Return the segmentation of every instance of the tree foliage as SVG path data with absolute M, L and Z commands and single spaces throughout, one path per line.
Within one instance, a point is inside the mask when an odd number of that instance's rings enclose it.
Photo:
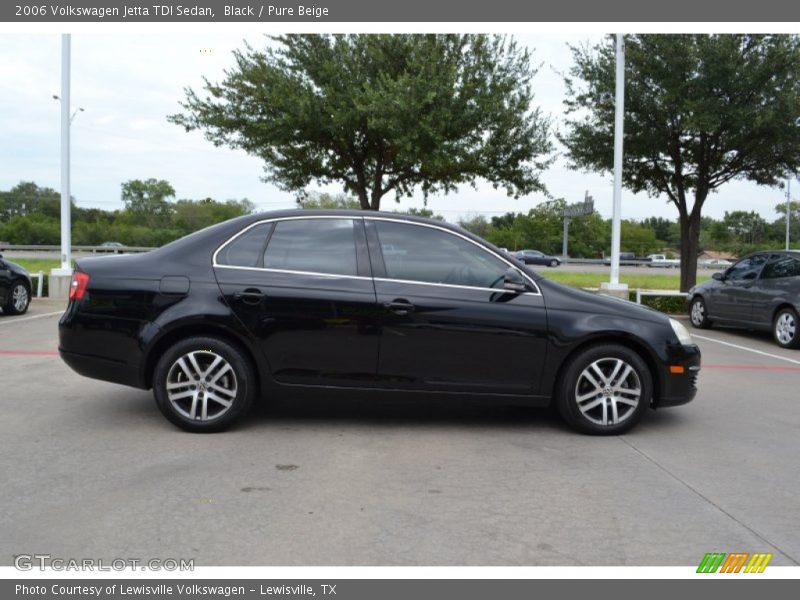
M 383 195 L 410 196 L 418 186 L 425 194 L 455 191 L 460 184 L 475 184 L 480 177 L 516 197 L 545 189 L 538 176 L 550 161 L 549 122 L 534 105 L 531 80 L 534 75 L 529 53 L 503 37 L 478 35 L 286 35 L 272 38 L 273 44 L 261 52 L 249 46 L 235 53 L 236 64 L 220 83 L 205 82 L 204 95 L 187 88 L 183 114 L 172 115 L 169 120 L 190 130 L 200 129 L 216 145 L 231 145 L 263 159 L 268 180 L 289 191 L 302 190 L 314 180 L 320 183 L 341 182 L 345 192 L 358 198 L 361 208 L 379 210 Z
M 681 233 L 681 288 L 684 292 L 696 282 L 696 259 L 700 238 L 702 208 L 710 193 L 732 179 L 747 179 L 763 185 L 778 185 L 787 172 L 796 173 L 800 159 L 800 44 L 797 36 L 781 35 L 626 35 L 626 68 L 623 181 L 629 190 L 665 197 L 678 208 Z M 613 39 L 592 47 L 573 47 L 574 65 L 567 78 L 569 118 L 562 138 L 574 168 L 611 172 L 613 168 L 615 57 Z

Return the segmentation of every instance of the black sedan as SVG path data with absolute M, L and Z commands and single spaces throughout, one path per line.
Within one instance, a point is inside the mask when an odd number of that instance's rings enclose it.
M 689 314 L 692 325 L 698 328 L 706 328 L 714 324 L 739 327 L 772 332 L 775 342 L 782 347 L 791 348 L 800 347 L 799 315 L 800 311 L 800 251 L 768 251 L 754 253 L 746 256 L 723 272 L 713 274 L 712 279 L 694 287 L 689 292 Z
M 561 263 L 559 258 L 545 254 L 537 250 L 521 250 L 514 253 L 515 258 L 521 262 L 528 265 L 541 265 L 551 267 L 558 267 Z
M 18 315 L 23 314 L 27 311 L 30 304 L 32 284 L 29 274 L 23 267 L 4 258 L 0 254 L 0 306 L 6 315 Z
M 170 421 L 186 430 L 202 432 L 222 430 L 244 414 L 256 398 L 303 389 L 329 394 L 336 389 L 369 395 L 406 394 L 454 395 L 539 406 L 555 403 L 566 421 L 582 432 L 617 435 L 635 425 L 646 409 L 683 404 L 694 398 L 701 355 L 683 326 L 666 316 L 631 303 L 594 295 L 547 281 L 481 239 L 457 227 L 436 221 L 387 213 L 348 211 L 288 211 L 241 217 L 198 232 L 146 254 L 85 258 L 78 260 L 67 309 L 60 321 L 60 354 L 67 364 L 82 375 L 152 390 L 159 408 Z

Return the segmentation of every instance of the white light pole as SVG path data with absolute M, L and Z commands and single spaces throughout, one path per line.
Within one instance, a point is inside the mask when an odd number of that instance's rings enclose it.
M 791 176 L 787 178 L 786 207 L 786 213 L 785 217 L 786 221 L 785 234 L 785 249 L 788 250 L 790 249 L 790 228 L 791 206 L 791 199 L 790 190 Z
M 621 226 L 621 200 L 623 149 L 624 103 L 624 79 L 625 59 L 623 34 L 616 34 L 616 84 L 615 107 L 614 160 L 614 179 L 611 248 L 611 259 L 610 282 L 601 284 L 601 291 L 628 299 L 627 284 L 619 284 L 619 265 Z
M 71 261 L 71 212 L 70 189 L 70 126 L 71 122 L 70 107 L 70 34 L 62 34 L 61 94 L 59 99 L 61 104 L 61 268 L 52 269 L 48 288 L 50 297 L 63 297 L 67 295 L 72 272 Z

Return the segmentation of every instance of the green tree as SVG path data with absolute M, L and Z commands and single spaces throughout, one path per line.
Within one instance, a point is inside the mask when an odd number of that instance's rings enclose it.
M 768 224 L 756 211 L 734 211 L 730 212 L 726 211 L 723 218 L 722 223 L 739 247 L 746 246 L 750 246 L 762 244 L 765 240 L 768 228 Z
M 0 222 L 8 220 L 17 215 L 23 216 L 37 214 L 53 218 L 60 219 L 60 193 L 50 188 L 40 187 L 33 182 L 21 182 L 8 191 L 0 191 Z M 75 209 L 73 199 L 73 214 Z
M 460 219 L 457 224 L 464 229 L 480 237 L 485 238 L 488 236 L 491 227 L 489 222 L 484 215 L 477 215 L 467 219 Z
M 359 200 L 345 194 L 313 193 L 304 193 L 297 197 L 296 201 L 298 208 L 309 209 L 356 209 L 360 208 Z
M 175 191 L 168 181 L 151 178 L 144 181 L 140 180 L 130 180 L 122 184 L 122 198 L 131 223 L 135 225 L 141 225 L 153 228 L 164 228 L 170 225 L 173 209 L 167 199 L 175 196 Z
M 420 208 L 412 207 L 404 211 L 394 211 L 399 213 L 404 214 L 442 221 L 445 221 L 443 215 L 435 213 L 434 211 L 426 207 Z
M 696 259 L 700 237 L 702 208 L 710 193 L 732 179 L 747 179 L 763 185 L 777 185 L 787 172 L 796 173 L 800 160 L 800 41 L 794 35 L 638 35 L 626 37 L 626 70 L 623 183 L 633 191 L 665 196 L 678 208 L 681 233 L 681 291 L 687 291 L 696 281 Z M 573 48 L 574 65 L 566 79 L 568 119 L 562 141 L 566 144 L 573 168 L 610 172 L 613 168 L 615 57 L 613 40 L 593 46 Z
M 180 199 L 172 205 L 173 214 L 172 219 L 173 226 L 181 231 L 184 235 L 229 219 L 252 213 L 255 207 L 248 199 L 238 200 L 231 200 L 220 202 L 210 198 L 199 200 Z
M 286 35 L 273 38 L 276 45 L 261 52 L 250 47 L 234 53 L 236 63 L 221 83 L 205 82 L 205 98 L 187 88 L 183 113 L 168 118 L 188 130 L 201 129 L 212 143 L 240 148 L 264 160 L 268 180 L 289 191 L 301 190 L 313 181 L 342 183 L 345 192 L 358 198 L 361 208 L 379 210 L 382 196 L 393 191 L 397 198 L 411 195 L 418 186 L 424 194 L 455 191 L 460 184 L 473 184 L 481 177 L 516 197 L 545 189 L 539 174 L 550 162 L 549 122 L 532 103 L 531 79 L 535 74 L 528 52 L 502 37 L 481 35 Z

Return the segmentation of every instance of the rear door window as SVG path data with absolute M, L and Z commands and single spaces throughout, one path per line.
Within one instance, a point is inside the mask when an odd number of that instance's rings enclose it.
M 296 219 L 277 222 L 263 258 L 263 267 L 272 269 L 353 276 L 358 275 L 354 229 L 355 223 L 353 219 L 333 218 L 331 219 Z

